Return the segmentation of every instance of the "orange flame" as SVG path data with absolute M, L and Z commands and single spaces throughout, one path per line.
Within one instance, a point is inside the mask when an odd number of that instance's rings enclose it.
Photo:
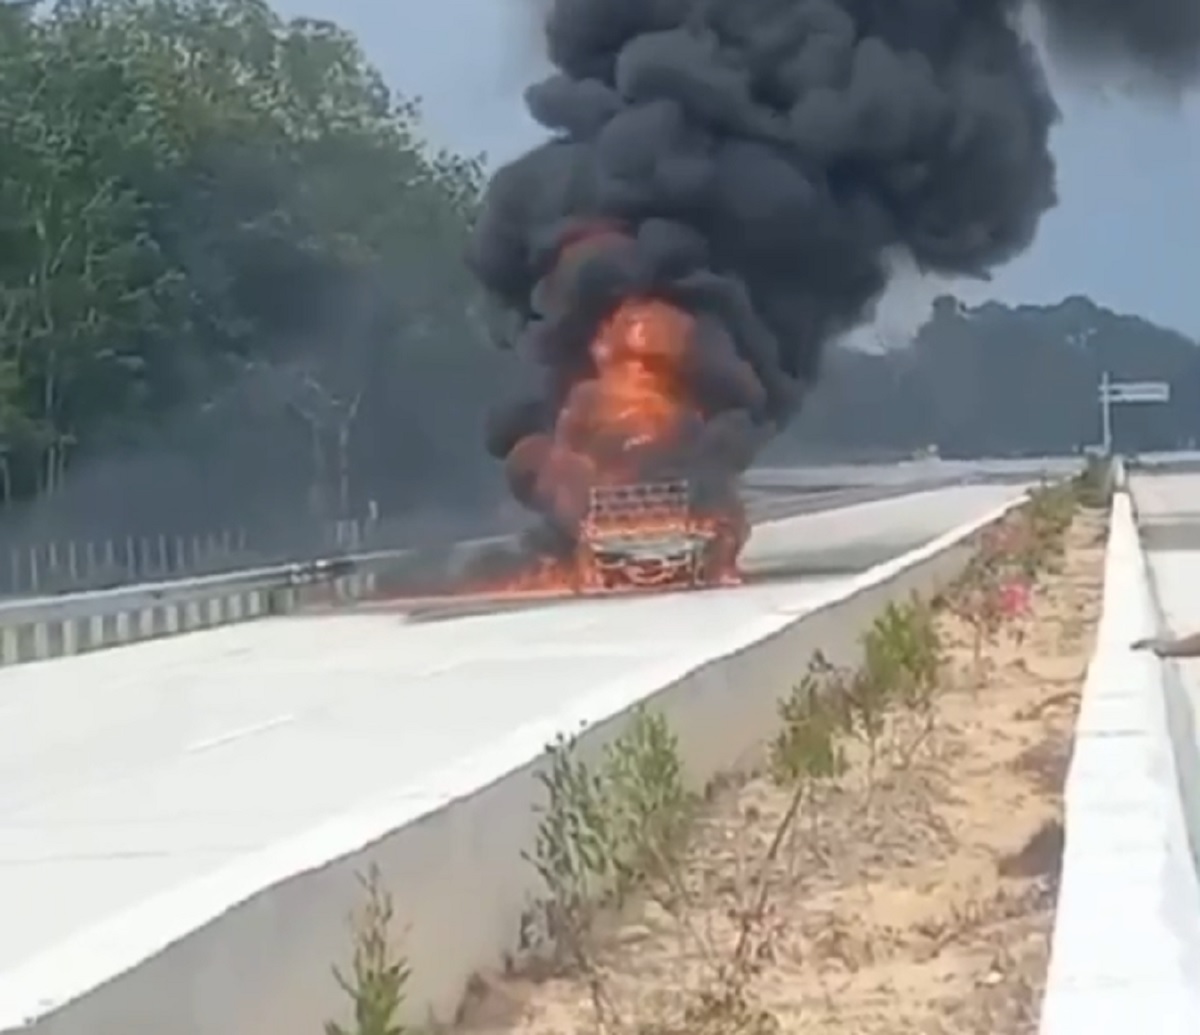
M 521 441 L 509 456 L 510 469 L 532 478 L 531 496 L 567 528 L 574 530 L 579 546 L 573 558 L 543 559 L 528 571 L 492 587 L 472 587 L 481 591 L 530 593 L 544 591 L 590 592 L 663 588 L 684 584 L 730 584 L 738 581 L 737 558 L 748 533 L 743 513 L 695 514 L 689 507 L 652 506 L 629 514 L 599 518 L 592 510 L 594 490 L 638 484 L 640 464 L 651 451 L 670 450 L 701 418 L 701 411 L 688 390 L 683 367 L 693 340 L 695 320 L 687 311 L 658 298 L 633 297 L 620 304 L 599 327 L 588 348 L 594 373 L 571 388 L 550 435 L 533 435 Z M 678 559 L 653 555 L 633 556 L 614 566 L 597 553 L 596 543 L 611 535 L 649 539 L 674 536 L 686 542 L 701 542 L 701 571 Z M 563 258 L 607 231 L 601 229 L 567 244 Z

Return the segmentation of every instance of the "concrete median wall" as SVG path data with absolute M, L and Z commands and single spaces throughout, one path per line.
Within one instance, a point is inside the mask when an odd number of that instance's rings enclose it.
M 1162 629 L 1128 494 L 1121 492 L 1114 499 L 1106 562 L 1103 613 L 1082 694 L 1073 755 L 1065 789 L 1065 845 L 1060 893 L 1039 1035 L 1122 1035 L 1135 1030 L 1159 1035 L 1193 1035 L 1200 1017 L 1200 885 L 1197 880 L 1196 853 L 1200 782 L 1194 709 L 1173 667 L 1159 662 L 1151 653 L 1130 651 L 1131 641 Z
M 533 843 L 541 794 L 536 775 L 545 745 L 561 733 L 582 732 L 584 750 L 596 750 L 623 728 L 632 709 L 644 701 L 665 712 L 678 735 L 690 776 L 699 785 L 750 760 L 777 726 L 776 704 L 800 676 L 811 654 L 818 649 L 836 663 L 856 660 L 862 633 L 887 603 L 936 590 L 961 570 L 969 554 L 971 535 L 1015 505 L 1011 505 L 842 584 L 802 610 L 766 612 L 753 624 L 730 630 L 726 643 L 707 643 L 690 662 L 679 658 L 615 683 L 571 711 L 513 732 L 489 750 L 326 826 L 137 907 L 0 977 L 0 1032 L 23 1031 L 45 1035 L 151 1032 L 164 1035 L 319 1035 L 324 1019 L 346 1015 L 346 1003 L 329 969 L 348 960 L 352 946 L 345 916 L 363 900 L 358 876 L 376 866 L 409 929 L 404 948 L 414 970 L 412 1007 L 416 1016 L 452 1016 L 474 972 L 500 967 L 517 948 L 522 916 L 537 890 L 534 872 L 521 856 Z

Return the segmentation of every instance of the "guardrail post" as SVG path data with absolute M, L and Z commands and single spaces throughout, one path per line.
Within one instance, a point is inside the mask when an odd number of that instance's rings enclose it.
M 77 626 L 75 620 L 67 620 L 60 623 L 60 628 L 62 641 L 61 646 L 61 655 L 68 656 L 78 653 L 79 647 Z
M 271 588 L 267 592 L 268 613 L 275 615 L 285 615 L 295 611 L 297 604 L 297 590 L 295 586 L 288 585 Z

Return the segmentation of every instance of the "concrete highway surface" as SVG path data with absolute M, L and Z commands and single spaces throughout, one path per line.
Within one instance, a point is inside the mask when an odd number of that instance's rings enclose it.
M 1189 471 L 1168 469 L 1158 473 L 1140 471 L 1130 475 L 1130 486 L 1136 507 L 1139 528 L 1151 575 L 1166 623 L 1171 633 L 1181 635 L 1200 630 L 1200 517 L 1200 467 Z M 1180 666 L 1180 675 L 1189 685 L 1195 681 L 1195 664 Z
M 350 809 L 379 798 L 418 797 L 431 775 L 527 723 L 542 719 L 627 673 L 716 641 L 768 612 L 799 611 L 829 584 L 981 516 L 1023 492 L 1023 485 L 961 485 L 772 522 L 756 528 L 746 559 L 759 580 L 737 589 L 654 597 L 580 601 L 437 622 L 408 622 L 402 614 L 351 613 L 271 619 L 0 670 L 0 973 L 97 922 Z
M 921 482 L 968 480 L 1006 480 L 1035 483 L 1042 478 L 1069 477 L 1082 468 L 1085 460 L 1079 456 L 956 460 L 932 457 L 877 464 L 835 464 L 776 468 L 758 466 L 745 473 L 744 482 L 749 486 L 786 486 L 803 489 L 861 486 L 903 486 Z

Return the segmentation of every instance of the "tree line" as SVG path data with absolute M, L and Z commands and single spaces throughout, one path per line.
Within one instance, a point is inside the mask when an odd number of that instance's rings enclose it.
M 39 525 L 179 526 L 203 512 L 204 520 L 329 518 L 376 505 L 392 511 L 471 493 L 484 473 L 480 427 L 486 405 L 513 371 L 484 339 L 478 300 L 460 257 L 482 183 L 482 163 L 429 149 L 414 105 L 393 95 L 350 35 L 328 21 L 281 20 L 263 0 L 60 0 L 44 12 L 25 0 L 0 5 L 0 508 L 34 501 Z
M 1172 397 L 1168 403 L 1113 407 L 1115 445 L 1130 452 L 1192 448 L 1200 443 L 1200 349 L 1191 338 L 1136 316 L 1115 313 L 1081 296 L 1048 306 L 988 304 L 969 308 L 948 297 L 937 301 L 932 317 L 907 346 L 874 354 L 846 349 L 830 350 L 823 376 L 797 421 L 772 450 L 777 457 L 901 455 L 933 447 L 947 457 L 1070 454 L 1098 444 L 1102 438 L 1097 388 L 1105 370 L 1116 381 L 1168 381 Z

